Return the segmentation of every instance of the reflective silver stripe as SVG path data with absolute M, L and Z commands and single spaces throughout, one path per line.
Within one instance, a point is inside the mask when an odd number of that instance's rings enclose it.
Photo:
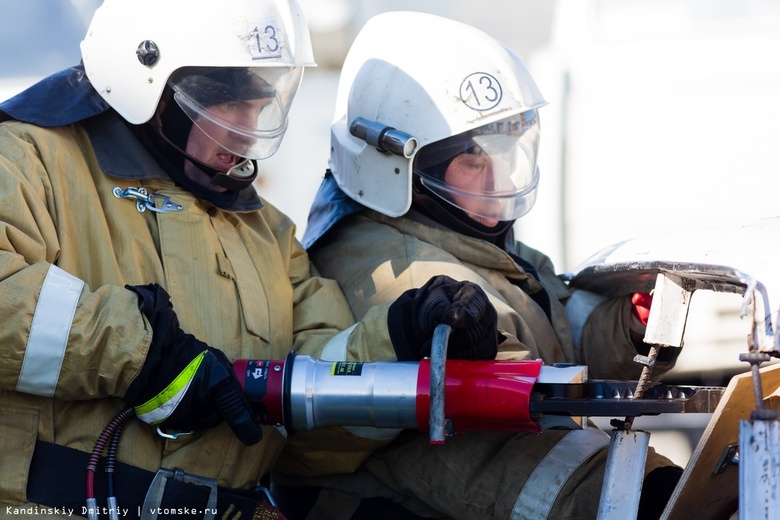
M 398 428 L 383 428 L 367 426 L 344 426 L 343 428 L 358 437 L 370 440 L 381 441 L 389 441 L 395 439 L 404 429 Z
M 355 323 L 354 325 L 334 336 L 323 349 L 319 357 L 320 359 L 328 361 L 346 361 L 348 340 L 350 335 L 357 325 Z
M 71 325 L 84 282 L 55 266 L 51 265 L 44 280 L 32 322 L 24 359 L 16 389 L 20 392 L 50 397 L 54 395 L 68 341 Z
M 510 519 L 515 520 L 540 520 L 547 519 L 561 490 L 573 473 L 584 463 L 609 444 L 610 436 L 596 427 L 589 427 L 583 430 L 573 430 L 561 439 L 536 467 L 529 477 L 516 501 Z

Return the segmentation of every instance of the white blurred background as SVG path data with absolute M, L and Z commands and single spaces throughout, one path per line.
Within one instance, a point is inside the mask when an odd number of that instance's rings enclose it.
M 341 61 L 362 24 L 373 15 L 388 10 L 419 10 L 441 15 L 476 26 L 512 47 L 525 61 L 550 104 L 541 110 L 542 132 L 540 164 L 542 177 L 537 207 L 517 223 L 519 238 L 550 255 L 561 273 L 571 271 L 593 253 L 620 240 L 686 227 L 779 215 L 780 183 L 780 2 L 773 0 L 481 0 L 300 0 L 309 21 L 318 69 L 308 69 L 290 115 L 290 128 L 277 155 L 261 163 L 260 193 L 296 221 L 302 237 L 309 207 L 327 165 L 330 127 Z M 44 76 L 79 61 L 79 43 L 99 0 L 3 0 L 0 6 L 0 98 L 4 100 Z M 746 370 L 737 357 L 746 348 L 747 320 L 739 320 L 741 297 L 698 292 L 694 294 L 683 354 L 669 381 L 724 385 L 730 375 Z M 666 426 L 682 424 L 694 430 L 706 423 L 706 416 L 637 420 L 636 427 L 658 428 L 652 443 L 658 445 Z M 691 451 L 680 435 L 662 449 L 683 464 Z M 756 244 L 754 254 L 778 254 L 778 244 Z

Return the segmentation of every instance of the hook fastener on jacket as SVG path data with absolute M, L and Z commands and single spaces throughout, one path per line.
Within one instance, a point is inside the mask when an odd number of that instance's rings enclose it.
M 169 211 L 182 211 L 182 206 L 171 201 L 170 197 L 158 194 L 150 193 L 144 188 L 129 187 L 124 189 L 113 187 L 113 195 L 118 198 L 132 199 L 136 201 L 136 209 L 140 212 L 144 212 L 148 209 L 151 211 L 159 213 L 165 213 Z

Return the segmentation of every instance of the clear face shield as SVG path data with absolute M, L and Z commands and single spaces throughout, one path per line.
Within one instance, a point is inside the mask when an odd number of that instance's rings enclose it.
M 469 214 L 491 221 L 502 221 L 515 220 L 529 211 L 535 202 L 539 173 L 536 164 L 540 130 L 537 110 L 535 109 L 423 146 L 414 158 L 414 173 L 420 176 L 423 185 L 436 195 Z
M 287 127 L 288 112 L 301 81 L 303 72 L 303 67 L 259 67 L 241 68 L 187 67 L 176 72 L 168 82 L 174 90 L 174 98 L 180 107 L 200 130 L 230 153 L 246 159 L 263 159 L 271 156 L 277 151 Z

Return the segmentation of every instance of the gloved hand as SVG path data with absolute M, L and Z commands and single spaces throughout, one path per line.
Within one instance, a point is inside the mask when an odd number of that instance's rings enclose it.
M 213 427 L 225 420 L 239 439 L 246 445 L 253 445 L 262 439 L 262 429 L 254 411 L 245 396 L 234 374 L 231 364 L 224 353 L 182 331 L 167 292 L 156 283 L 142 286 L 125 286 L 138 295 L 140 309 L 151 323 L 153 336 L 149 351 L 141 372 L 131 384 L 125 396 L 126 402 L 135 408 L 137 416 L 145 422 L 167 428 L 190 431 L 201 428 Z
M 641 324 L 645 326 L 647 325 L 653 298 L 651 294 L 645 293 L 634 293 L 632 297 L 632 314 L 639 320 Z
M 645 345 L 643 341 L 649 316 L 651 304 L 653 298 L 651 294 L 638 292 L 633 294 L 631 300 L 632 305 L 631 312 L 631 318 L 629 322 L 629 333 L 632 341 L 637 348 L 639 353 L 645 355 L 649 347 Z
M 645 356 L 649 355 L 650 345 L 644 342 L 646 330 L 653 298 L 652 294 L 644 293 L 633 293 L 631 300 L 632 305 L 631 314 L 631 318 L 629 324 L 629 333 L 632 341 L 638 353 Z M 671 348 L 661 348 L 657 355 L 656 363 L 661 363 L 673 365 L 680 353 L 682 349 L 669 347 Z
M 497 330 L 497 312 L 480 286 L 472 282 L 459 282 L 447 276 L 441 275 L 431 278 L 422 288 L 407 290 L 391 305 L 388 314 L 388 327 L 397 358 L 402 361 L 417 360 L 430 355 L 433 331 L 440 322 L 452 326 L 446 357 L 456 359 L 494 359 L 497 353 L 498 344 L 505 339 Z

